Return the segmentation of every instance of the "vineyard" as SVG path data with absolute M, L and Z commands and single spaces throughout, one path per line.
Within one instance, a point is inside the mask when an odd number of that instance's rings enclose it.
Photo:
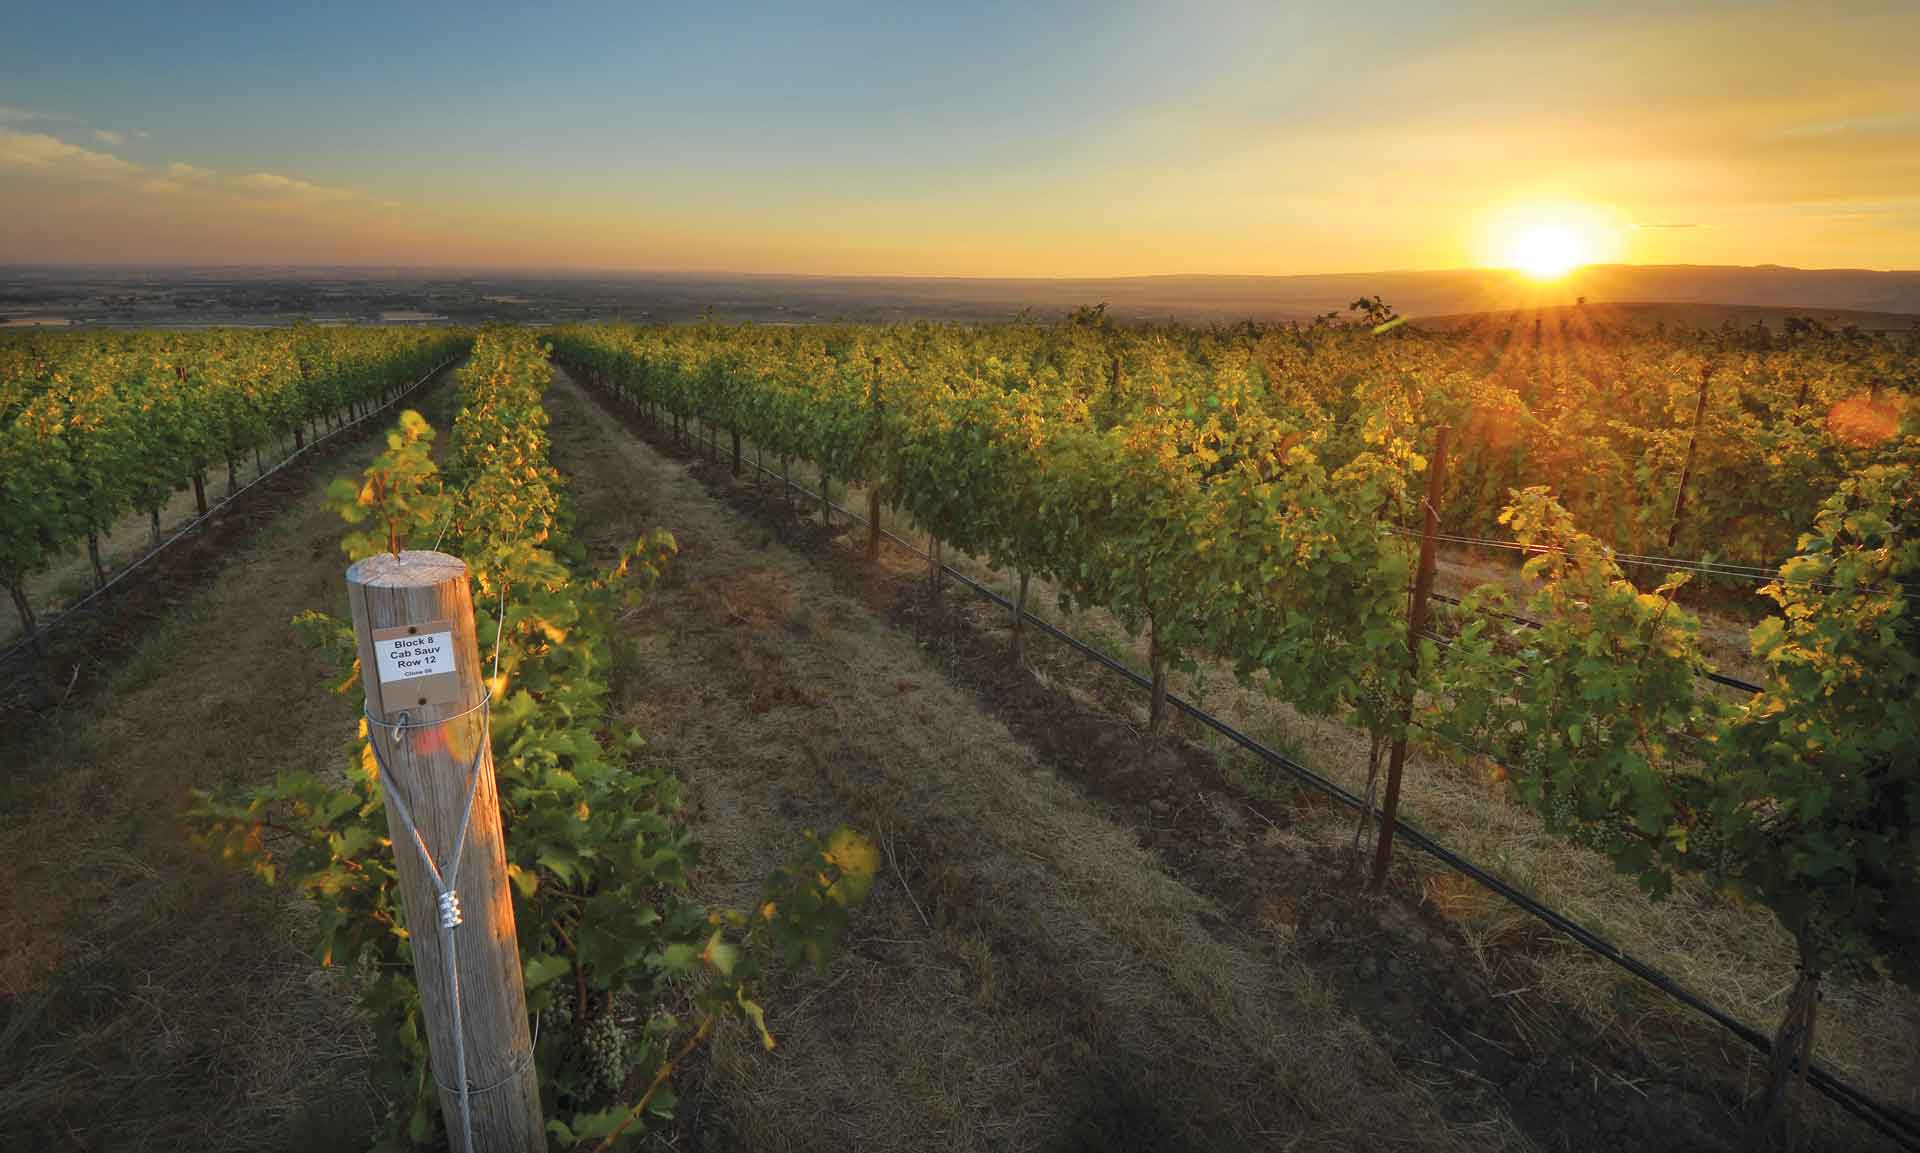
M 1300 710 L 1347 717 L 1371 736 L 1361 841 L 1384 750 L 1413 725 L 1487 759 L 1554 833 L 1607 856 L 1657 899 L 1684 877 L 1770 907 L 1799 947 L 1800 979 L 1773 1042 L 1782 1071 L 1805 1068 L 1821 978 L 1876 974 L 1912 983 L 1920 944 L 1909 910 L 1920 905 L 1920 640 L 1909 611 L 1920 582 L 1920 441 L 1914 425 L 1915 350 L 1881 340 L 1732 333 L 1667 340 L 1598 333 L 1437 339 L 1395 331 L 1395 324 L 1270 330 L 1113 330 L 1095 312 L 1061 328 L 772 330 L 580 329 L 556 333 L 556 356 L 638 408 L 729 431 L 736 474 L 744 438 L 779 458 L 814 462 L 825 502 L 834 479 L 866 486 L 874 543 L 885 502 L 926 530 L 936 578 L 943 545 L 1016 571 L 1015 648 L 1029 578 L 1045 578 L 1067 605 L 1100 607 L 1148 636 L 1151 735 L 1166 724 L 1166 669 L 1212 658 Z M 1520 551 L 1530 592 L 1519 606 L 1501 582 L 1453 599 L 1449 634 L 1407 635 L 1424 430 L 1459 427 L 1459 464 L 1430 506 L 1453 539 Z M 1764 679 L 1743 703 L 1724 699 L 1710 666 L 1683 591 L 1692 577 L 1759 590 L 1777 609 L 1751 631 Z M 1708 540 L 1730 552 L 1692 562 L 1637 550 L 1700 551 Z M 1397 759 L 1386 785 L 1386 822 L 1400 787 Z M 1714 380 L 1729 397 L 1706 419 Z M 1655 571 L 1635 584 L 1622 564 Z M 1401 677 L 1418 678 L 1417 707 Z
M 623 502 L 619 478 L 573 493 L 549 434 L 549 361 L 602 391 L 608 404 L 736 496 L 775 477 L 782 519 L 798 480 L 817 485 L 805 508 L 850 530 L 860 566 L 884 574 L 887 525 L 910 537 L 930 577 L 914 614 L 964 621 L 940 600 L 948 577 L 1005 575 L 1006 665 L 1027 693 L 1035 630 L 1139 679 L 1147 704 L 1126 762 L 1200 764 L 1195 720 L 1288 772 L 1349 804 L 1351 847 L 1324 860 L 1331 888 L 1405 893 L 1409 874 L 1387 865 L 1414 843 L 1577 937 L 1591 933 L 1418 828 L 1394 829 L 1402 776 L 1443 759 L 1485 777 L 1570 859 L 1604 861 L 1654 903 L 1673 899 L 1767 910 L 1798 955 L 1769 1021 L 1732 1022 L 1772 1056 L 1751 1113 L 1790 1126 L 1797 1083 L 1811 1082 L 1866 1127 L 1822 1121 L 1813 1138 L 1837 1149 L 1869 1130 L 1896 1146 L 1920 1143 L 1910 1077 L 1863 1066 L 1851 1032 L 1840 1077 L 1824 1067 L 1822 991 L 1920 983 L 1920 407 L 1920 343 L 1817 328 L 1656 334 L 1537 324 L 1422 333 L 1373 300 L 1356 323 L 1202 328 L 1117 326 L 1091 308 L 1060 324 L 395 330 L 34 335 L 0 341 L 0 560 L 30 656 L 42 634 L 27 582 L 85 547 L 94 584 L 109 583 L 97 540 L 130 517 L 148 520 L 189 486 L 204 518 L 209 471 L 225 467 L 227 493 L 316 438 L 372 417 L 435 367 L 464 354 L 450 421 L 405 412 L 357 477 L 327 490 L 340 562 L 431 548 L 466 561 L 490 703 L 486 709 L 532 1042 L 463 1085 L 500 1081 L 530 1061 L 554 1148 L 635 1147 L 673 1129 L 688 1067 L 743 1094 L 733 1040 L 773 1053 L 782 1015 L 801 1012 L 840 983 L 848 933 L 893 909 L 906 930 L 939 939 L 964 852 L 908 801 L 854 795 L 836 812 L 865 833 L 759 829 L 750 887 L 703 891 L 699 768 L 656 758 L 624 682 L 644 645 L 630 634 L 720 530 L 689 544 L 671 522 L 613 541 L 597 525 Z M 401 910 L 376 732 L 359 694 L 354 627 L 324 611 L 331 598 L 294 622 L 354 715 L 346 764 L 193 781 L 184 820 L 198 849 L 304 898 L 321 963 L 348 972 L 371 1057 L 362 1089 L 384 1147 L 465 1146 L 466 1090 L 429 1058 L 415 945 Z M 1211 673 L 1243 695 L 1356 734 L 1356 764 L 1305 766 L 1177 696 Z M 1354 1065 L 1381 1094 L 1379 1126 L 1328 1138 L 1405 1147 L 1528 1146 L 1524 1137 L 1447 1128 L 1457 1119 L 1366 1052 Z M 1181 1139 L 1250 1143 L 1246 1101 L 1219 1100 L 1150 1063 L 1135 1089 L 1193 1095 Z M 1274 1039 L 1232 1034 L 1309 1125 L 1328 1122 L 1310 1101 L 1342 1092 L 1273 1066 Z M 726 568 L 706 570 L 729 628 L 767 616 Z M 1195 982 L 1229 988 L 1202 933 L 1167 928 Z M 903 867 L 886 833 L 904 827 L 957 857 Z M 858 1047 L 860 1002 L 844 990 L 814 1010 L 848 1014 L 832 1042 Z M 1047 621 L 1116 627 L 1112 641 L 1090 646 Z M 804 699 L 751 673 L 752 701 Z M 1249 792 L 1234 801 L 1271 826 L 1276 808 Z M 860 908 L 897 881 L 906 905 Z M 1175 1028 L 1128 1001 L 1122 1020 Z M 1611 957 L 1656 985 L 1666 976 Z

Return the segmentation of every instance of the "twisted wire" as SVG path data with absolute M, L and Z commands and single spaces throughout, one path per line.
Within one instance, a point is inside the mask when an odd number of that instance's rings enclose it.
M 483 711 L 491 702 L 490 689 L 478 703 L 452 716 L 416 724 L 405 710 L 391 723 L 366 714 L 368 723 L 392 730 L 392 743 L 398 745 L 410 731 L 438 727 L 481 711 L 480 735 L 467 768 L 468 785 L 455 844 L 444 873 L 422 836 L 390 770 L 380 739 L 370 739 L 385 798 L 412 840 L 435 888 L 443 948 L 443 969 L 450 1000 L 463 1151 L 473 1149 L 470 1097 L 474 1094 L 466 1073 L 466 1053 L 455 929 L 464 922 L 457 887 L 480 778 L 480 764 L 490 741 L 490 716 Z

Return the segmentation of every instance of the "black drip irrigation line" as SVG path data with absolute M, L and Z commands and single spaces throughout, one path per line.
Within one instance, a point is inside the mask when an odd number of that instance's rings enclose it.
M 1684 988 L 1660 971 L 1619 950 L 1583 926 L 1515 891 L 1477 866 L 1400 821 L 1400 829 L 1411 834 L 1407 840 L 1588 948 L 1651 984 L 1680 1003 L 1708 1017 L 1764 1055 L 1771 1055 L 1771 1039 Z M 1920 1148 L 1920 1124 L 1906 1114 L 1887 1108 L 1814 1062 L 1809 1069 L 1808 1082 L 1850 1114 L 1907 1149 Z M 1415 720 L 1413 726 L 1498 764 L 1490 753 Z
M 1395 835 L 1609 961 L 1731 1032 L 1763 1055 L 1771 1055 L 1771 1039 L 1707 1001 L 1656 968 L 1624 952 L 1589 929 L 1518 890 L 1494 874 L 1448 848 L 1402 818 L 1396 822 Z M 1806 1081 L 1848 1113 L 1905 1149 L 1920 1151 L 1920 1119 L 1885 1106 L 1816 1063 L 1809 1062 Z M 1370 807 L 1362 798 L 1169 692 L 1166 702 L 1241 747 L 1293 775 L 1298 780 L 1356 811 Z M 1047 634 L 1143 689 L 1151 690 L 1152 681 L 1119 661 L 1022 608 L 1022 616 Z M 943 563 L 941 571 L 1002 608 L 1012 610 L 1012 602 L 974 579 Z M 753 462 L 753 468 L 811 499 L 821 499 L 818 494 Z M 923 560 L 930 554 L 882 526 L 880 534 Z M 870 524 L 864 516 L 828 500 L 826 506 L 861 524 Z
M 1764 690 L 1760 686 L 1710 669 L 1698 675 L 1715 683 L 1748 693 L 1758 693 Z M 1529 617 L 1495 610 L 1481 610 L 1493 616 L 1519 624 L 1524 627 L 1536 629 L 1543 627 L 1542 622 Z M 1461 599 L 1435 592 L 1429 594 L 1430 599 L 1458 608 L 1462 603 Z
M 1703 674 L 1705 678 L 1715 683 L 1744 692 L 1755 693 L 1762 691 L 1760 687 L 1749 682 L 1723 674 L 1713 670 L 1709 670 Z

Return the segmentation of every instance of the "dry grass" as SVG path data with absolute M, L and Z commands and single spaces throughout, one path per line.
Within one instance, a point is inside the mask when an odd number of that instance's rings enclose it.
M 827 977 L 792 975 L 771 998 L 770 1023 L 783 1044 L 768 1056 L 742 1036 L 721 1037 L 689 1121 L 713 1149 L 1526 1148 L 1498 1111 L 1474 1123 L 1443 1121 L 1436 1096 L 1345 1011 L 1314 969 L 1270 952 L 1267 938 L 1229 923 L 1210 902 L 1168 876 L 1152 853 L 1052 773 L 904 636 L 833 585 L 833 579 L 706 494 L 695 479 L 623 432 L 573 385 L 559 384 L 549 395 L 556 463 L 576 477 L 583 534 L 607 547 L 656 523 L 672 527 L 683 545 L 675 579 L 644 616 L 625 625 L 620 708 L 687 783 L 694 828 L 706 847 L 696 885 L 709 900 L 742 905 L 806 830 L 849 821 L 880 838 L 890 867 Z
M 1766 1033 L 1770 1033 L 1796 974 L 1796 947 L 1769 912 L 1685 883 L 1667 900 L 1652 901 L 1602 857 L 1548 833 L 1533 813 L 1512 800 L 1484 762 L 1431 746 L 1410 754 L 1401 811 L 1425 831 Z M 1490 978 L 1521 1001 L 1529 994 L 1572 1009 L 1591 1024 L 1679 1068 L 1696 1060 L 1687 1045 L 1710 1043 L 1753 1068 L 1752 1093 L 1762 1088 L 1762 1062 L 1697 1015 L 1482 889 L 1465 889 L 1451 873 L 1421 854 L 1403 853 L 1399 859 L 1460 931 Z M 1826 989 L 1817 1037 L 1817 1060 L 1883 1102 L 1920 1113 L 1920 995 L 1883 980 Z M 1241 686 L 1226 667 L 1203 661 L 1194 675 L 1170 671 L 1171 690 L 1356 792 L 1365 789 L 1366 735 L 1337 719 L 1304 715 L 1258 689 Z M 1061 613 L 1053 586 L 1035 577 L 1029 593 L 1029 610 L 1141 670 L 1148 666 L 1145 637 L 1132 637 L 1103 609 Z M 1291 796 L 1292 778 L 1207 732 L 1199 734 L 1230 774 L 1254 796 Z M 1341 810 L 1302 809 L 1302 822 L 1287 832 L 1304 852 L 1330 853 L 1351 843 L 1352 820 Z M 1738 677 L 1757 674 L 1745 652 L 1745 625 L 1702 613 L 1702 631 L 1715 666 Z M 1520 588 L 1511 570 L 1461 553 L 1447 565 L 1454 588 L 1496 577 Z M 1097 704 L 1145 720 L 1145 698 L 1108 677 Z M 1009 574 L 949 548 L 944 561 L 989 586 L 1008 591 Z M 924 542 L 924 531 L 890 509 L 882 523 L 904 538 Z M 864 510 L 864 490 L 836 488 L 837 503 Z M 796 461 L 794 481 L 817 489 L 817 471 Z M 1834 1107 L 1815 1107 L 1824 1124 L 1849 1125 Z M 1830 1134 L 1845 1142 L 1851 1127 Z

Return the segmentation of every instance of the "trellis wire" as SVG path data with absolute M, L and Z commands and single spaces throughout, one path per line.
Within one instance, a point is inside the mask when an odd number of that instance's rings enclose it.
M 461 819 L 452 854 L 444 872 L 435 862 L 388 767 L 380 737 L 368 733 L 385 797 L 409 834 L 435 888 L 443 947 L 443 971 L 450 1001 L 463 1152 L 473 1149 L 470 1101 L 472 1090 L 466 1074 L 466 1054 L 455 929 L 464 923 L 458 895 L 458 879 L 480 777 L 480 766 L 490 741 L 490 690 L 478 703 L 455 715 L 416 725 L 404 709 L 396 722 L 381 721 L 366 713 L 368 725 L 392 729 L 391 741 L 397 745 L 413 730 L 443 726 L 478 711 L 481 715 L 480 733 L 467 770 L 468 784 Z
M 436 890 L 439 921 L 443 939 L 443 973 L 449 990 L 463 1151 L 473 1148 L 470 1096 L 487 1093 L 513 1080 L 532 1058 L 532 1049 L 514 1061 L 508 1074 L 486 1086 L 473 1089 L 466 1074 L 466 1044 L 463 1027 L 456 940 L 453 930 L 464 923 L 456 885 L 480 778 L 479 767 L 491 740 L 490 705 L 494 696 L 490 686 L 477 703 L 458 713 L 423 724 L 413 724 L 407 711 L 400 712 L 396 722 L 382 721 L 365 712 L 369 736 L 385 797 L 408 832 Z M 481 714 L 480 733 L 467 771 L 468 787 L 454 850 L 444 875 L 434 860 L 388 768 L 379 738 L 371 733 L 374 726 L 393 730 L 391 739 L 396 746 L 412 730 L 445 725 L 477 712 Z M 504 606 L 506 590 L 501 588 L 492 666 L 492 679 L 497 681 L 505 625 Z M 436 1083 L 446 1089 L 436 1073 Z
M 1749 693 L 1762 692 L 1762 686 L 1712 670 L 1707 670 L 1697 675 L 1715 683 Z M 1544 627 L 1543 622 L 1521 615 L 1495 610 L 1482 609 L 1481 611 L 1500 619 L 1504 619 L 1527 628 L 1536 629 Z M 1458 598 L 1435 592 L 1430 594 L 1430 599 L 1457 608 L 1464 603 Z
M 1786 586 L 1834 589 L 1841 587 L 1831 582 L 1788 579 L 1780 576 L 1776 569 L 1745 565 L 1615 552 L 1607 547 L 1607 554 L 1613 561 L 1624 566 L 1688 572 L 1748 581 L 1757 584 L 1779 583 Z M 1531 545 L 1480 537 L 1437 534 L 1436 540 L 1466 546 L 1502 549 L 1536 555 L 1565 551 L 1558 546 Z M 1417 538 L 1419 531 L 1397 525 L 1388 525 L 1387 530 L 1398 535 Z M 1920 594 L 1902 591 L 1899 595 L 1911 600 L 1920 600 Z

